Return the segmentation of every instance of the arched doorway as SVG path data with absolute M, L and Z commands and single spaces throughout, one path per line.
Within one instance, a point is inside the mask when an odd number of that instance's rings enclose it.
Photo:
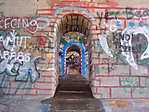
M 56 98 L 63 97 L 63 98 L 67 97 L 76 98 L 86 97 L 87 98 L 92 97 L 92 93 L 91 91 L 89 78 L 91 61 L 90 59 L 91 55 L 91 47 L 90 28 L 91 24 L 89 20 L 85 17 L 81 15 L 77 14 L 68 14 L 63 17 L 58 25 L 58 30 L 57 35 L 58 39 L 57 42 L 58 47 L 57 48 L 57 52 L 59 55 L 58 61 L 60 70 L 59 84 L 55 95 Z
M 60 75 L 60 76 L 64 77 L 67 75 L 69 67 L 67 57 L 70 53 L 70 52 L 74 55 L 75 55 L 79 54 L 80 62 L 80 74 L 85 78 L 89 76 L 89 72 L 90 66 L 89 67 L 91 61 L 89 60 L 91 52 L 91 46 L 90 48 L 91 43 L 90 32 L 90 28 L 91 24 L 89 20 L 85 17 L 79 14 L 68 14 L 63 17 L 58 25 L 58 31 L 57 35 L 59 40 L 57 40 L 58 42 L 59 61 Z M 75 61 L 72 59 L 68 61 Z M 74 62 L 69 62 L 72 63 Z M 74 66 L 76 65 L 71 65 Z M 74 64 L 76 64 L 75 62 Z
M 60 71 L 62 71 L 61 76 L 63 76 L 68 73 L 65 72 L 69 69 L 69 71 L 71 67 L 73 68 L 78 67 L 80 68 L 80 72 L 83 77 L 86 77 L 87 73 L 86 74 L 87 70 L 87 67 L 85 53 L 85 48 L 83 44 L 84 43 L 74 42 L 70 42 L 66 44 L 65 44 L 63 48 L 63 53 L 61 59 L 61 66 L 62 70 Z M 67 57 L 70 52 L 73 53 L 68 57 Z M 78 57 L 77 55 L 78 53 Z
M 66 59 L 65 57 L 66 63 L 66 74 L 73 74 L 73 75 L 77 74 L 81 74 L 81 65 L 82 65 L 81 61 L 82 55 L 81 51 L 82 51 L 80 47 L 75 45 L 73 45 L 69 47 L 68 48 L 66 52 Z

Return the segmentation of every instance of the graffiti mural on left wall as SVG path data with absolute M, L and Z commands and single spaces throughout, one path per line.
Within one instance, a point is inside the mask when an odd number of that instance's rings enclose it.
M 50 62 L 50 58 L 51 58 L 50 54 L 51 46 L 51 41 L 50 37 L 47 32 L 41 32 L 44 30 L 49 27 L 50 21 L 48 17 L 40 17 L 36 16 L 34 17 L 24 17 L 26 18 L 18 17 L 1 17 L 0 20 L 0 90 L 6 94 L 12 93 L 12 92 L 8 91 L 9 90 L 5 91 L 6 88 L 12 88 L 11 86 L 13 82 L 16 82 L 16 90 L 12 94 L 16 94 L 21 87 L 24 86 L 22 87 L 28 86 L 25 84 L 29 84 L 29 88 L 33 88 L 31 86 L 40 79 L 40 69 L 43 69 L 38 67 L 42 61 L 47 60 L 49 64 Z

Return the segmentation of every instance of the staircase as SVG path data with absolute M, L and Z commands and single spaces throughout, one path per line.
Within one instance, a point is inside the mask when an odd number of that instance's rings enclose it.
M 89 85 L 89 81 L 88 81 L 80 75 L 67 75 L 69 76 L 65 79 L 60 79 L 59 82 L 59 87 L 58 85 L 57 90 L 55 96 L 53 100 L 53 112 L 104 112 L 103 106 L 102 105 L 100 101 L 93 98 L 91 90 Z

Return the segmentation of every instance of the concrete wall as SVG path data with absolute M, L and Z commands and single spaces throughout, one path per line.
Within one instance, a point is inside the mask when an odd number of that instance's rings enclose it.
M 140 9 L 143 8 L 148 7 L 148 0 L 135 0 L 127 1 L 119 0 L 121 1 L 105 0 L 98 1 L 92 0 L 80 0 L 82 1 L 74 0 L 53 0 L 31 0 L 33 1 L 25 0 L 1 0 L 0 3 L 1 7 L 0 8 L 1 15 L 0 26 L 1 29 L 0 34 L 0 39 L 1 57 L 0 66 L 1 94 L 29 96 L 34 96 L 53 97 L 58 82 L 58 78 L 57 61 L 58 63 L 57 49 L 58 31 L 57 26 L 64 15 L 71 13 L 81 14 L 90 20 L 93 23 L 90 29 L 92 40 L 92 64 L 90 65 L 92 73 L 90 79 L 92 81 L 91 85 L 93 94 L 97 98 L 149 98 L 149 89 L 148 78 L 149 74 L 148 63 L 148 38 L 148 19 L 149 13 L 148 9 Z

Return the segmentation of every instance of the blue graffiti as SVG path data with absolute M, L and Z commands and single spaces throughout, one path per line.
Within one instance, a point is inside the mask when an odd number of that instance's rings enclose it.
M 21 62 L 17 60 L 13 59 L 10 60 L 9 58 L 4 59 L 0 60 L 0 75 L 15 76 L 16 76 L 16 81 L 23 81 L 28 82 L 26 81 L 30 80 L 30 82 L 34 82 L 38 79 L 40 75 L 37 69 L 37 65 L 42 58 L 43 61 L 43 58 L 39 57 L 34 57 L 36 58 L 31 58 L 31 59 L 28 63 L 27 61 Z
M 52 109 L 50 108 L 52 108 L 51 105 L 52 104 L 42 104 L 40 107 L 40 112 L 52 112 Z
M 115 25 L 119 28 L 123 27 L 122 26 L 122 24 L 120 20 L 116 20 L 115 23 Z
M 128 27 L 135 27 L 137 25 L 133 22 L 128 22 Z
M 6 59 L 2 59 L 0 62 L 0 74 L 6 74 L 11 76 L 15 76 L 19 73 L 17 73 L 19 68 L 22 64 L 21 62 L 13 60 L 14 59 L 9 60 L 8 58 Z
M 30 80 L 32 82 L 36 82 L 37 80 L 38 78 L 39 80 L 40 75 L 39 71 L 37 69 L 37 65 L 39 62 L 39 60 L 43 60 L 44 59 L 40 57 L 36 57 L 30 60 L 32 61 L 29 62 L 24 62 L 22 66 L 21 65 L 18 71 L 18 75 L 19 74 L 18 76 L 17 74 L 16 81 L 25 81 L 26 82 Z
M 75 45 L 81 48 L 81 52 L 82 56 L 81 58 L 82 60 L 81 64 L 82 62 L 81 66 L 82 64 L 81 69 L 81 75 L 84 77 L 86 77 L 87 71 L 87 67 L 85 53 L 85 47 L 83 43 L 75 42 L 71 42 L 67 43 L 64 45 L 61 57 L 61 62 L 60 60 L 61 66 L 60 65 L 61 72 L 61 76 L 64 77 L 65 77 L 65 68 L 66 70 L 65 65 L 66 61 L 65 63 L 66 52 L 69 47 Z

